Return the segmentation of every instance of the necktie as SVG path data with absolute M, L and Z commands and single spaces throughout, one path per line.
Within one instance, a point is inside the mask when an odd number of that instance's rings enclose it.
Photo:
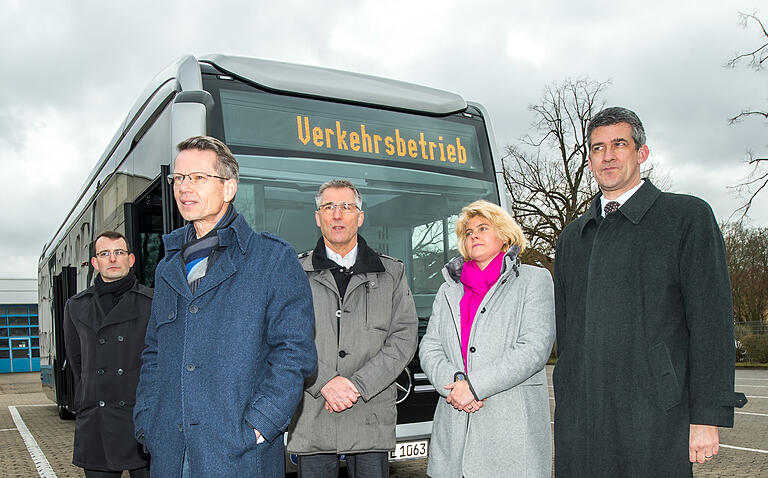
M 607 216 L 612 213 L 616 212 L 619 209 L 620 205 L 618 202 L 614 201 L 609 201 L 611 202 L 606 203 L 604 207 L 604 212 L 605 216 Z

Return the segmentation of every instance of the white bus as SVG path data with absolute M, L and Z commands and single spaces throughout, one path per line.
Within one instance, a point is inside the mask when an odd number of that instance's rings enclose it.
M 321 183 L 334 178 L 348 178 L 363 192 L 366 221 L 360 232 L 374 250 L 403 259 L 420 318 L 420 336 L 425 330 L 435 293 L 442 281 L 441 266 L 458 254 L 453 226 L 461 207 L 480 198 L 504 205 L 502 166 L 485 109 L 452 93 L 403 82 L 343 71 L 243 57 L 212 55 L 200 58 L 185 55 L 155 77 L 131 109 L 122 125 L 88 176 L 77 199 L 53 238 L 44 246 L 39 262 L 39 312 L 41 379 L 48 396 L 58 404 L 60 417 L 68 417 L 74 394 L 62 336 L 62 313 L 66 299 L 91 285 L 94 273 L 89 263 L 95 236 L 105 229 L 122 231 L 131 243 L 137 259 L 134 269 L 140 281 L 152 288 L 155 268 L 164 253 L 161 235 L 183 225 L 165 177 L 176 153 L 175 144 L 192 135 L 210 135 L 225 141 L 238 159 L 241 176 L 235 206 L 255 230 L 269 231 L 288 240 L 298 253 L 313 248 L 319 235 L 314 219 L 314 194 Z M 438 397 L 415 359 L 399 378 L 398 443 L 392 459 L 422 456 L 427 452 L 433 411 Z

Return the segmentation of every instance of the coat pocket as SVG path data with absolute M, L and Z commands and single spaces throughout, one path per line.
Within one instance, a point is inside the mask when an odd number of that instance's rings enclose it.
M 523 386 L 539 386 L 547 384 L 547 380 L 546 373 L 545 369 L 541 369 L 523 382 L 518 385 Z
M 171 323 L 175 321 L 178 315 L 175 309 L 160 311 L 157 318 L 156 323 L 157 328 L 159 328 L 163 325 Z
M 682 394 L 677 376 L 675 372 L 667 346 L 663 341 L 649 348 L 649 359 L 651 370 L 653 374 L 659 404 L 665 412 L 676 406 L 680 403 Z
M 366 305 L 366 327 L 369 329 L 374 329 L 387 332 L 389 329 L 392 317 L 392 284 L 378 278 L 373 280 L 368 281 L 365 285 Z

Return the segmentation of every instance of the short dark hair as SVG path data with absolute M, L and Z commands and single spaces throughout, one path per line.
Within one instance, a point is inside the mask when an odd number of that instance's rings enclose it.
M 215 170 L 219 176 L 229 179 L 233 179 L 239 182 L 239 165 L 236 159 L 226 144 L 215 138 L 208 136 L 195 136 L 182 141 L 176 146 L 179 152 L 188 150 L 212 151 L 216 154 L 217 160 L 214 165 Z
M 93 242 L 94 251 L 95 253 L 96 244 L 99 238 L 105 237 L 105 238 L 113 240 L 124 239 L 128 253 L 132 253 L 132 249 L 130 243 L 124 235 L 119 232 L 111 230 L 105 230 L 96 237 Z
M 642 123 L 636 113 L 626 108 L 620 107 L 610 107 L 604 109 L 595 115 L 590 122 L 586 130 L 588 148 L 591 150 L 591 134 L 597 127 L 609 126 L 620 123 L 628 123 L 631 128 L 631 134 L 637 150 L 646 144 L 646 135 Z

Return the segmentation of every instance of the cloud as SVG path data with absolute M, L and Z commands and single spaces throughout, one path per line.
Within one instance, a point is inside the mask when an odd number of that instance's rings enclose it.
M 0 247 L 8 258 L 0 267 L 0 276 L 20 269 L 33 276 L 39 251 L 63 220 L 85 178 L 142 90 L 154 75 L 181 55 L 220 52 L 332 67 L 414 82 L 455 92 L 488 108 L 498 147 L 513 142 L 526 132 L 533 118 L 526 106 L 538 102 L 545 84 L 588 75 L 595 80 L 613 80 L 605 99 L 636 109 L 646 126 L 652 152 L 670 172 L 676 189 L 705 197 L 722 218 L 739 204 L 726 187 L 743 178 L 745 150 L 767 151 L 765 123 L 751 120 L 729 127 L 726 119 L 747 105 L 765 105 L 768 99 L 767 75 L 744 68 L 721 68 L 734 52 L 747 50 L 760 36 L 753 30 L 738 27 L 737 6 L 718 1 L 645 2 L 642 9 L 633 4 L 613 4 L 608 11 L 600 1 L 509 2 L 498 0 L 469 3 L 456 0 L 416 2 L 402 1 L 280 2 L 224 0 L 217 2 L 191 0 L 180 4 L 139 0 L 129 3 L 77 0 L 28 2 L 6 1 L 0 21 L 0 51 L 5 65 L 0 80 L 0 163 L 7 178 L 0 213 L 11 225 L 0 236 Z M 768 203 L 753 211 L 755 223 L 768 226 Z

